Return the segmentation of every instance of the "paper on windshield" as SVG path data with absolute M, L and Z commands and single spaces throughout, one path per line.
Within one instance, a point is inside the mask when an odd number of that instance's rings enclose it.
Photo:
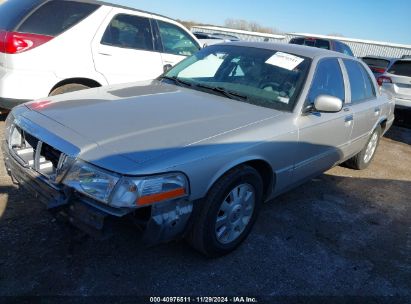
M 289 98 L 285 97 L 278 96 L 277 99 L 279 101 L 283 103 L 288 104 L 289 102 Z
M 267 60 L 266 63 L 269 64 L 283 68 L 291 71 L 295 69 L 304 59 L 300 57 L 286 53 L 282 52 L 277 52 Z

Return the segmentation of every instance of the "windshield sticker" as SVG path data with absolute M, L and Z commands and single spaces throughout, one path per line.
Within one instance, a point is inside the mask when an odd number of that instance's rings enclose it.
M 304 59 L 300 57 L 296 56 L 286 53 L 281 52 L 277 52 L 267 60 L 266 63 L 269 64 L 283 68 L 291 71 L 295 69 L 300 63 L 304 61 Z
M 277 98 L 278 100 L 279 101 L 283 103 L 288 104 L 289 102 L 289 98 L 285 97 L 278 96 Z

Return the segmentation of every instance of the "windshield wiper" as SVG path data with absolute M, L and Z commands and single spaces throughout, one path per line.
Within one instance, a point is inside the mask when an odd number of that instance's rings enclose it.
M 239 100 L 238 99 L 244 100 L 248 100 L 248 96 L 235 92 L 226 90 L 225 88 L 219 87 L 215 87 L 209 86 L 202 84 L 196 84 L 197 87 L 204 88 L 220 94 L 231 99 Z
M 167 76 L 161 76 L 160 79 L 165 79 L 170 80 L 177 84 L 181 86 L 182 85 L 191 87 L 192 85 L 193 84 L 187 81 L 185 81 L 181 79 L 176 76 L 171 76 L 173 77 Z

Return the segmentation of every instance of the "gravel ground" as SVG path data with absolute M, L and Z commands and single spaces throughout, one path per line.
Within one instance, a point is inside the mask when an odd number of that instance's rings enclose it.
M 40 203 L 12 184 L 0 158 L 0 295 L 162 295 L 166 296 L 201 295 L 272 295 L 295 296 L 301 295 L 346 296 L 411 296 L 411 130 L 394 126 L 382 141 L 372 164 L 366 171 L 355 171 L 341 167 L 337 167 L 265 205 L 251 235 L 240 248 L 228 256 L 214 260 L 206 259 L 182 242 L 175 242 L 150 248 L 143 246 L 138 233 L 131 226 L 120 227 L 112 239 L 102 241 L 79 237 L 67 226 L 56 222 Z M 0 130 L 4 125 L 4 116 L 0 121 Z

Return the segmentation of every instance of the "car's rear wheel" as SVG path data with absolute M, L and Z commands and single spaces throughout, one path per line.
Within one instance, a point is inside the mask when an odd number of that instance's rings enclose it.
M 53 90 L 50 94 L 50 96 L 53 96 L 71 92 L 82 90 L 90 88 L 90 87 L 87 86 L 82 84 L 72 83 L 74 84 L 68 84 L 60 86 Z
M 380 126 L 378 126 L 373 132 L 369 138 L 366 145 L 365 146 L 359 153 L 352 158 L 347 161 L 346 164 L 348 167 L 359 170 L 366 169 L 369 165 L 374 157 L 380 140 L 381 134 L 382 131 Z
M 207 256 L 211 257 L 215 257 L 227 254 L 240 245 L 250 232 L 255 221 L 262 201 L 263 187 L 263 182 L 261 177 L 257 171 L 253 168 L 248 166 L 241 166 L 230 171 L 216 182 L 204 200 L 198 202 L 197 210 L 194 211 L 193 225 L 188 237 L 188 239 L 192 246 Z

